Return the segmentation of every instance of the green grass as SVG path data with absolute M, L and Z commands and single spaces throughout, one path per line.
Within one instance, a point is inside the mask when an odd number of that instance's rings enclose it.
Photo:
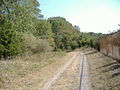
M 106 56 L 105 56 L 102 54 L 93 50 L 88 54 L 87 55 L 89 64 L 91 79 L 92 90 L 120 90 L 120 63 L 119 63 L 115 60 L 112 59 Z
M 52 63 L 59 58 L 64 55 L 65 55 L 65 52 L 54 52 L 52 53 L 45 53 L 37 54 L 30 56 L 26 56 L 21 58 L 17 58 L 12 60 L 0 60 L 0 87 L 3 87 L 4 85 L 4 84 L 13 82 L 14 79 L 15 81 L 15 79 L 23 77 L 28 74 L 39 70 L 40 69 L 45 66 Z

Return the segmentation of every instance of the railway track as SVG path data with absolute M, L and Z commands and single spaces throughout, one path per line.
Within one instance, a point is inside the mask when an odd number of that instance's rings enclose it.
M 89 76 L 88 65 L 86 55 L 83 53 L 85 52 L 81 53 L 80 64 L 79 63 L 80 69 L 79 67 L 80 73 L 79 71 L 80 75 L 79 73 L 80 77 L 79 75 L 79 81 L 78 88 L 74 89 L 77 90 L 75 89 L 80 90 L 90 90 L 90 83 Z M 65 71 L 68 66 L 70 66 L 70 65 L 74 60 L 76 58 L 76 54 L 72 55 L 74 56 L 69 60 L 69 63 L 68 61 L 66 65 L 65 63 L 65 66 L 59 69 L 61 70 L 58 70 L 58 73 L 45 84 L 41 90 L 52 90 L 53 86 L 56 82 L 60 82 L 58 81 L 60 77 L 65 77 L 62 75 L 64 71 Z M 66 88 L 67 90 L 69 89 L 67 88 Z M 65 85 L 64 88 L 66 87 Z M 58 88 L 57 90 L 59 90 Z M 59 84 L 60 86 L 60 83 Z
M 81 56 L 80 69 L 80 80 L 78 88 L 78 90 L 90 90 L 90 80 L 89 79 L 90 75 L 89 77 L 88 65 L 86 55 L 85 56 L 84 52 L 81 54 L 82 58 Z

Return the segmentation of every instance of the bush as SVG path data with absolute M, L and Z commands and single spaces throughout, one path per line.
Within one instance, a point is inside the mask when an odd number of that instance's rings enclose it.
M 73 50 L 79 46 L 77 42 L 76 41 L 72 41 L 71 44 L 71 46 L 72 50 Z
M 35 36 L 30 33 L 23 33 L 24 43 L 25 53 L 27 54 L 31 54 L 33 51 L 34 53 L 34 51 L 36 48 L 36 41 L 37 41 L 36 37 L 33 37 Z
M 25 46 L 24 44 L 26 52 L 24 53 L 28 54 L 37 53 L 50 52 L 52 49 L 49 43 L 46 39 L 37 39 L 33 34 L 29 33 L 25 33 L 23 34 L 24 40 Z
M 6 59 L 11 57 L 22 53 L 23 51 L 23 40 L 20 33 L 19 33 L 14 30 L 10 29 L 6 29 L 5 27 L 1 27 L 0 30 L 0 57 L 4 57 Z
M 47 40 L 43 39 L 38 39 L 36 43 L 36 46 L 35 53 L 43 53 L 52 51 L 52 48 Z

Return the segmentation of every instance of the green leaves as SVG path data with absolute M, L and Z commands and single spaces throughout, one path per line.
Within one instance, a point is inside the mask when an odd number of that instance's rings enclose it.
M 35 34 L 34 34 L 37 38 L 44 39 L 48 40 L 51 46 L 54 47 L 54 41 L 53 37 L 54 35 L 51 28 L 51 24 L 45 20 L 39 20 L 36 26 Z
M 52 32 L 54 33 L 54 37 L 55 43 L 58 49 L 59 48 L 63 50 L 65 49 L 69 50 L 74 49 L 78 47 L 78 37 L 80 36 L 80 32 L 74 29 L 72 25 L 67 21 L 66 20 L 65 18 L 61 17 L 52 17 L 54 18 L 50 18 L 49 17 L 48 22 L 50 22 L 52 26 Z
M 18 33 L 14 30 L 6 28 L 1 28 L 0 31 L 0 57 L 4 56 L 2 57 L 7 58 L 8 58 L 8 57 L 17 55 L 18 54 L 22 53 L 23 49 L 23 40 L 20 34 Z
M 53 49 L 50 47 L 54 47 L 54 50 L 60 50 L 58 49 L 65 50 L 69 50 L 69 51 L 82 46 L 86 45 L 90 45 L 92 46 L 97 45 L 97 40 L 93 37 L 97 37 L 97 35 L 91 32 L 92 33 L 85 33 L 81 34 L 72 24 L 67 21 L 66 20 L 65 18 L 61 17 L 54 17 L 50 18 L 47 20 L 39 19 L 43 16 L 39 13 L 42 11 L 38 8 L 40 4 L 39 3 L 37 0 L 0 0 L 0 57 L 4 57 L 5 58 L 17 55 L 23 53 L 24 49 L 25 51 L 40 52 L 50 51 Z
M 39 7 L 38 9 L 39 4 L 37 0 L 4 0 L 0 1 L 0 57 L 4 57 L 5 58 L 17 55 L 17 54 L 21 54 L 25 48 L 24 45 L 25 47 L 24 39 L 22 37 L 21 33 L 30 32 L 30 33 L 34 33 L 36 28 L 36 23 L 38 18 L 41 17 L 40 11 Z

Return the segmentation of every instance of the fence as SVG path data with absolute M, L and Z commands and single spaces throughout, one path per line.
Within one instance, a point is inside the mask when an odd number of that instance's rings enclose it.
M 120 29 L 118 32 L 110 34 L 104 36 L 99 39 L 100 48 L 100 52 L 104 54 L 114 58 L 120 61 Z

